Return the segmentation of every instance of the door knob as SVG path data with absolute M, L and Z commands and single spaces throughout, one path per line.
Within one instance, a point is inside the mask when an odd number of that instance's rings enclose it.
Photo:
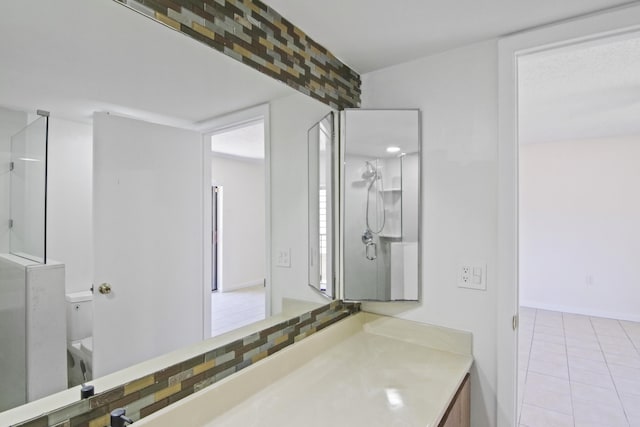
M 98 289 L 99 293 L 104 294 L 102 295 L 107 295 L 111 293 L 111 285 L 107 283 L 104 283 L 100 285 Z

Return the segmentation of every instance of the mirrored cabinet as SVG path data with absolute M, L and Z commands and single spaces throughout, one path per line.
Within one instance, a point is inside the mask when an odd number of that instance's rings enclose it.
M 420 110 L 378 110 L 348 109 L 341 112 L 339 118 L 339 140 L 335 138 L 336 119 L 333 114 L 322 119 L 309 132 L 309 284 L 327 296 L 356 301 L 418 301 L 420 290 L 420 184 L 421 180 L 420 129 Z M 337 278 L 338 286 L 332 284 Z
M 335 170 L 334 166 L 335 144 L 334 120 L 335 116 L 333 112 L 327 115 L 308 131 L 308 189 L 309 235 L 309 285 L 326 296 L 333 299 L 336 295 L 335 289 L 334 258 L 334 232 L 335 226 L 334 203 L 334 180 Z

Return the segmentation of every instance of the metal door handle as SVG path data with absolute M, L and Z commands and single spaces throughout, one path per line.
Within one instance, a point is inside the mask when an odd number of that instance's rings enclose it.
M 110 284 L 106 283 L 102 283 L 98 288 L 99 293 L 106 295 L 110 294 L 112 289 Z

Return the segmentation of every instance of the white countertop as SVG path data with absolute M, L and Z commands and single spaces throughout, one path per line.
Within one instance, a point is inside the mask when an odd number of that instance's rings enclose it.
M 169 407 L 138 421 L 136 425 L 168 426 L 173 425 L 206 427 L 219 426 L 271 426 L 275 427 L 300 426 L 437 426 L 445 411 L 472 364 L 470 334 L 401 320 L 360 313 L 313 335 Z

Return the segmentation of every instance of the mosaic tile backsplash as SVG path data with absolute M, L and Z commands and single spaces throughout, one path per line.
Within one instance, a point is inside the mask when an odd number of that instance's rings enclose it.
M 360 304 L 334 301 L 329 304 L 237 340 L 123 385 L 25 422 L 13 427 L 103 427 L 109 426 L 111 410 L 122 407 L 127 410 L 127 415 L 135 421 L 200 390 L 273 354 L 286 347 L 311 335 L 342 319 L 360 311 Z
M 359 74 L 340 61 L 325 48 L 316 42 L 270 7 L 259 0 L 114 0 L 207 45 L 336 109 L 360 107 L 361 82 Z

